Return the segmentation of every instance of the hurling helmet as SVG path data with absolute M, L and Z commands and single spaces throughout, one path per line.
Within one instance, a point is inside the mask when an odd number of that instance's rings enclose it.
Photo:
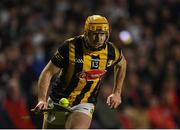
M 106 39 L 104 43 L 106 43 L 108 41 L 109 37 L 109 24 L 108 20 L 104 17 L 100 15 L 91 15 L 93 16 L 89 16 L 86 20 L 84 28 L 85 38 L 87 42 L 88 40 L 87 41 L 90 32 L 103 32 L 101 31 L 105 32 L 106 36 Z M 92 50 L 96 50 L 97 49 L 90 48 L 90 46 L 88 47 Z M 103 46 L 98 49 L 98 50 L 102 49 Z M 89 44 L 88 42 L 87 44 Z

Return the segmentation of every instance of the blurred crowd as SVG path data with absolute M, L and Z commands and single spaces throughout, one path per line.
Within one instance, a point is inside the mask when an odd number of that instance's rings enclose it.
M 178 8 L 179 0 L 35 0 L 1 0 L 0 3 L 0 128 L 41 128 L 42 120 L 42 115 L 35 115 L 29 111 L 37 104 L 37 80 L 42 70 L 56 50 L 63 41 L 71 37 L 82 34 L 85 20 L 89 15 L 98 14 L 105 16 L 109 20 L 111 28 L 111 33 L 110 40 L 122 49 L 128 64 L 126 78 L 124 84 L 122 96 L 122 105 L 116 110 L 110 110 L 106 104 L 106 98 L 111 92 L 113 85 L 113 70 L 109 72 L 107 79 L 102 86 L 96 110 L 92 121 L 91 128 L 157 128 L 180 128 L 180 52 L 179 19 L 180 9 Z M 128 32 L 128 39 L 124 40 L 121 34 L 123 31 Z

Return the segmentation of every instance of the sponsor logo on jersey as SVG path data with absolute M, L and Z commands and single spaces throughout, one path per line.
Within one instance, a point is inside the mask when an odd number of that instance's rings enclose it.
M 84 63 L 83 59 L 81 59 L 75 58 L 74 61 L 76 63 Z
M 93 69 L 95 70 L 84 71 L 77 73 L 77 75 L 80 79 L 88 81 L 92 81 L 102 77 L 106 72 L 106 70 L 101 70 Z

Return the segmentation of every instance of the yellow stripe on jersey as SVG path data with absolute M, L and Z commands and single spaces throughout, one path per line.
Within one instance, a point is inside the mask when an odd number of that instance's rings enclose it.
M 69 97 L 73 97 L 74 98 L 69 98 L 71 104 L 72 103 L 73 103 L 78 95 L 80 94 L 87 83 L 87 81 L 82 79 L 80 79 L 77 86 L 69 96 Z M 83 55 L 83 60 L 84 62 L 83 67 L 83 71 L 87 71 L 91 69 L 91 58 L 92 60 L 91 56 L 87 55 Z
M 67 73 L 65 78 L 67 83 L 71 83 L 70 82 L 70 81 L 72 78 L 75 66 L 75 62 L 71 62 L 75 60 L 75 47 L 74 43 L 70 43 L 69 46 L 69 63 Z M 66 85 L 68 86 L 69 84 Z
M 96 52 L 93 54 L 99 54 L 100 55 L 100 59 L 99 68 L 97 69 L 101 70 L 105 70 L 106 68 L 107 58 L 108 54 L 107 56 L 108 51 L 107 47 L 108 49 L 107 45 L 106 48 L 101 50 L 101 51 Z M 92 95 L 91 94 L 96 87 L 99 87 L 97 85 L 99 81 L 100 80 L 102 79 L 97 78 L 99 79 L 94 80 L 94 81 L 90 89 L 85 95 L 83 99 L 82 98 L 81 103 L 88 102 L 88 98 Z
M 100 79 L 96 79 L 95 82 L 94 80 L 92 86 L 91 84 L 91 89 L 86 93 L 81 101 L 81 103 L 87 103 L 88 102 L 88 98 L 92 95 L 91 94 L 96 87 L 99 87 L 97 85 Z

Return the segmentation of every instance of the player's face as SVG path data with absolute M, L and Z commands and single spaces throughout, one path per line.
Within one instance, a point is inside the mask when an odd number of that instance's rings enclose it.
M 95 31 L 93 32 L 94 31 L 88 33 L 88 41 L 90 46 L 97 49 L 98 48 L 100 47 L 105 43 L 106 37 L 107 36 L 105 32 L 103 31 Z

